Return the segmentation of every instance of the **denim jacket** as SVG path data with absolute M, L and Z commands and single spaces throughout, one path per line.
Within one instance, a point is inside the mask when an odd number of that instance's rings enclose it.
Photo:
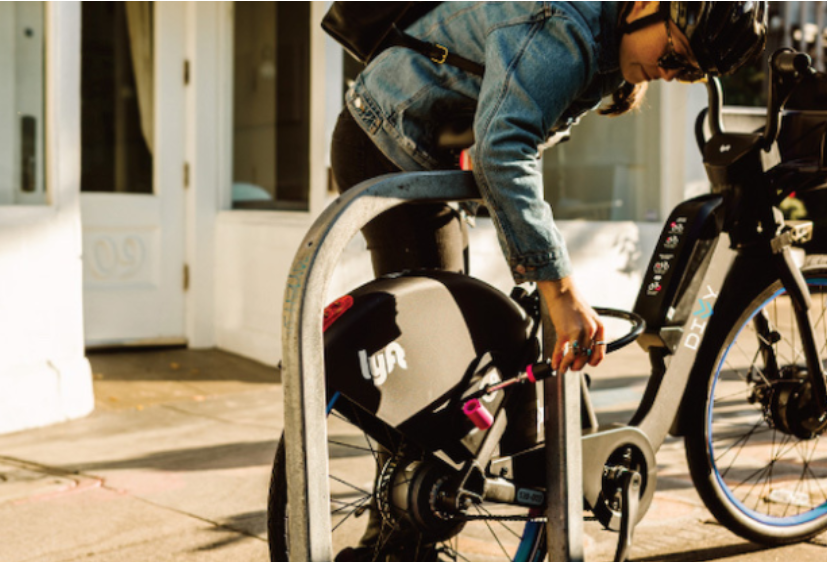
M 398 47 L 384 50 L 358 77 L 346 97 L 348 109 L 385 155 L 405 171 L 431 170 L 440 167 L 433 148 L 437 126 L 459 114 L 474 115 L 475 143 L 471 150 L 476 182 L 495 224 L 501 246 L 516 282 L 554 280 L 570 275 L 571 265 L 564 241 L 553 220 L 550 206 L 544 200 L 544 188 L 539 157 L 544 143 L 557 132 L 571 126 L 580 115 L 595 107 L 623 83 L 619 65 L 618 2 L 444 2 L 406 30 L 415 37 L 445 46 L 449 51 L 486 65 L 484 78 L 448 65 L 441 65 L 410 49 Z

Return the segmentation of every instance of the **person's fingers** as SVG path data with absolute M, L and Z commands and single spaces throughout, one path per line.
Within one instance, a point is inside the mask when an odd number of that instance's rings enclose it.
M 571 369 L 574 371 L 579 371 L 583 369 L 589 361 L 590 347 L 583 343 L 578 343 L 577 351 L 574 357 L 573 363 Z
M 591 343 L 592 345 L 592 353 L 589 362 L 590 366 L 596 366 L 604 359 L 606 351 L 606 346 L 604 342 L 604 327 L 602 322 L 598 322 L 598 326 Z
M 557 371 L 559 375 L 564 375 L 571 367 L 576 358 L 576 348 L 574 345 L 575 342 L 566 341 L 562 356 Z

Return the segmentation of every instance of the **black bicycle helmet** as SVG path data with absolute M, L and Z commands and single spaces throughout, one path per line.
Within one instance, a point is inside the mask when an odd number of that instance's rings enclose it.
M 669 19 L 682 31 L 689 41 L 690 46 L 702 70 L 712 75 L 726 75 L 734 72 L 753 57 L 762 52 L 766 44 L 768 4 L 765 0 L 755 2 L 661 2 L 667 6 Z
M 672 21 L 686 37 L 702 71 L 714 75 L 723 75 L 732 74 L 746 62 L 763 51 L 766 42 L 768 11 L 768 1 L 726 2 L 660 2 L 658 12 L 630 23 L 623 23 L 620 28 L 621 33 L 629 33 L 667 19 Z

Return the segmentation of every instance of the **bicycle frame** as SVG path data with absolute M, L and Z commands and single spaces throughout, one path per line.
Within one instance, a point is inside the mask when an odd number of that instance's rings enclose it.
M 652 363 L 651 377 L 641 403 L 628 426 L 603 429 L 585 427 L 582 440 L 584 497 L 593 510 L 602 502 L 604 468 L 612 456 L 626 448 L 633 448 L 645 473 L 643 491 L 640 502 L 640 517 L 644 514 L 654 494 L 656 478 L 655 454 L 675 424 L 697 355 L 707 331 L 713 323 L 714 314 L 730 305 L 719 297 L 726 283 L 730 284 L 736 253 L 730 249 L 728 236 L 721 233 L 721 209 L 723 201 L 719 195 L 705 196 L 682 203 L 670 215 L 653 255 L 635 310 L 647 323 L 647 330 L 638 340 L 649 352 Z M 540 443 L 527 454 L 537 456 L 524 464 L 544 468 L 541 458 L 545 453 L 545 443 Z M 540 488 L 544 487 L 545 475 L 539 470 L 528 477 L 524 484 Z M 587 394 L 583 393 L 583 407 L 588 413 L 592 409 Z M 498 465 L 508 465 L 510 458 L 498 459 L 492 472 L 496 473 Z M 619 526 L 619 521 L 612 524 L 613 529 Z

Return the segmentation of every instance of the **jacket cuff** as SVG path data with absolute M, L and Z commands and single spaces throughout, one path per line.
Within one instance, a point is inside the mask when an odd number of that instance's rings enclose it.
M 511 260 L 510 267 L 515 283 L 519 284 L 527 282 L 548 281 L 558 280 L 571 275 L 573 271 L 567 251 L 563 248 L 552 253 L 528 255 L 518 257 Z

